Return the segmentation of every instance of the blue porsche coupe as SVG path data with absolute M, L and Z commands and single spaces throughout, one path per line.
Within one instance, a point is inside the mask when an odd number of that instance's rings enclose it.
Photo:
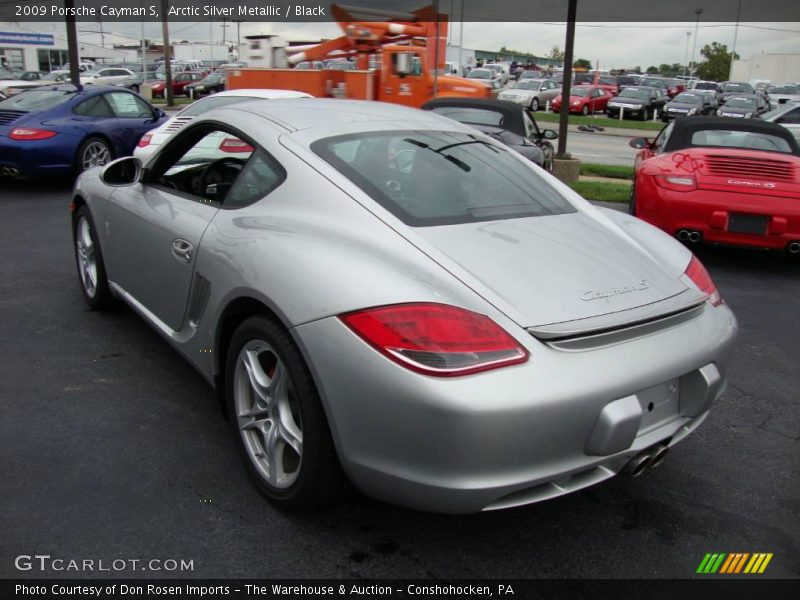
M 113 86 L 94 86 L 80 90 L 72 85 L 55 85 L 28 90 L 0 101 L 0 176 L 40 176 L 77 174 L 92 166 L 103 165 L 117 157 L 130 155 L 142 135 L 167 120 L 165 113 L 130 91 Z

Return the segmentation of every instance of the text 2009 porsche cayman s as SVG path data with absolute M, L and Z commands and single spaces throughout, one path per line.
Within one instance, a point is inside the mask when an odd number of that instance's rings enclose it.
M 635 474 L 661 461 L 668 450 L 700 425 L 723 390 L 727 357 L 736 334 L 737 322 L 706 271 L 690 251 L 663 232 L 631 216 L 594 207 L 520 155 L 467 126 L 429 112 L 374 102 L 305 99 L 242 103 L 203 115 L 172 137 L 143 165 L 132 156 L 83 174 L 76 185 L 72 207 L 76 259 L 84 297 L 94 309 L 121 298 L 151 324 L 218 389 L 255 483 L 272 501 L 290 507 L 312 507 L 336 498 L 347 480 L 372 497 L 425 510 L 459 513 L 505 508 L 548 499 L 595 484 L 625 470 Z

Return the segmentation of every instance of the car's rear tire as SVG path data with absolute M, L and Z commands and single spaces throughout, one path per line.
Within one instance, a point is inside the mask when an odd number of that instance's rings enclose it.
M 531 102 L 530 107 L 530 109 L 534 112 L 539 110 L 539 102 L 538 98 L 534 97 Z
M 80 285 L 85 300 L 92 310 L 101 310 L 108 307 L 113 301 L 109 288 L 100 246 L 96 236 L 94 224 L 87 206 L 83 205 L 78 208 L 73 218 L 73 234 L 74 250 Z
M 343 492 L 346 483 L 333 443 L 327 419 L 310 372 L 299 350 L 288 332 L 273 319 L 260 315 L 245 320 L 235 332 L 228 347 L 225 376 L 225 389 L 228 414 L 249 472 L 260 491 L 279 507 L 295 510 L 307 510 L 330 504 Z
M 642 111 L 641 116 L 642 114 L 642 121 L 649 121 L 650 119 L 650 112 L 649 108 L 645 107 Z
M 110 145 L 105 139 L 95 136 L 91 136 L 82 142 L 78 150 L 76 160 L 76 171 L 80 173 L 91 167 L 104 165 L 114 159 L 113 151 Z

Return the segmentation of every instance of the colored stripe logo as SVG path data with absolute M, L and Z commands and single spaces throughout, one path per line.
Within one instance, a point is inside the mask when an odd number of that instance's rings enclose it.
M 696 571 L 699 574 L 763 574 L 767 566 L 773 557 L 773 553 L 706 553 Z

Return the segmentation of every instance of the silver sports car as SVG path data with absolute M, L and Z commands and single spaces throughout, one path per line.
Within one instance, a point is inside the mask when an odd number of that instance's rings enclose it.
M 125 301 L 184 355 L 218 391 L 255 482 L 272 501 L 290 507 L 312 507 L 331 501 L 350 482 L 372 497 L 425 510 L 462 513 L 518 506 L 573 492 L 624 472 L 635 475 L 659 463 L 670 448 L 699 426 L 723 390 L 726 361 L 738 325 L 706 271 L 688 249 L 653 227 L 621 212 L 598 209 L 516 153 L 471 128 L 431 112 L 375 102 L 306 99 L 245 102 L 202 115 L 166 141 L 145 164 L 129 156 L 81 175 L 71 203 L 77 267 L 84 297 L 92 308 L 102 308 L 115 298 Z M 208 135 L 220 140 L 213 155 L 203 144 Z

